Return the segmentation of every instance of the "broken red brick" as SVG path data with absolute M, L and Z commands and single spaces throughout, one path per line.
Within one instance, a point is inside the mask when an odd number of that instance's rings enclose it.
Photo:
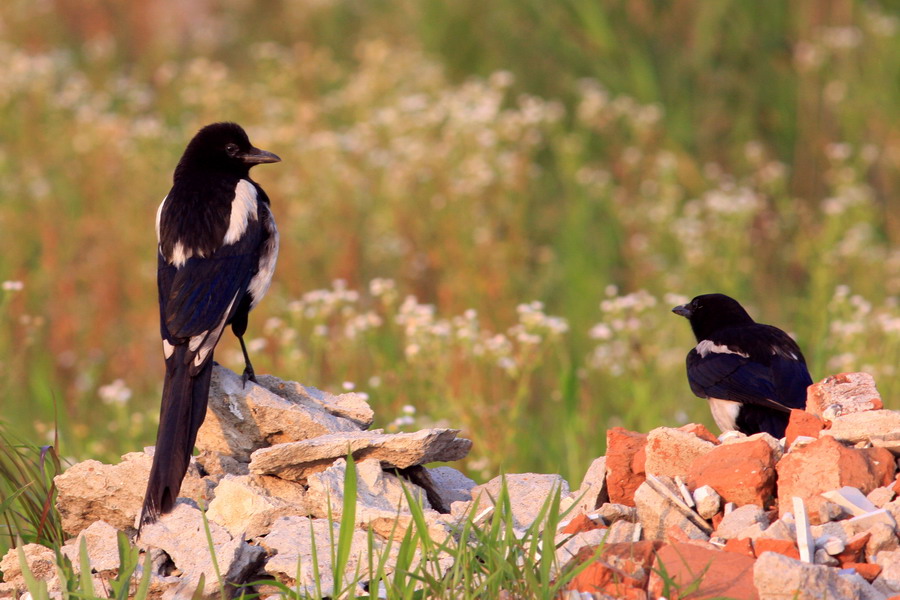
M 621 570 L 601 560 L 595 560 L 570 582 L 568 589 L 583 592 L 607 594 L 617 598 L 640 598 L 629 590 L 638 590 L 643 594 L 642 583 Z
M 853 448 L 845 446 L 830 436 L 825 436 L 808 445 L 785 455 L 777 464 L 779 506 L 782 515 L 791 510 L 792 503 L 791 498 L 797 496 L 809 501 L 823 492 L 847 486 L 858 488 L 865 495 L 878 487 L 887 486 L 893 481 L 896 467 L 894 459 L 890 452 L 883 448 Z
M 732 552 L 755 558 L 753 542 L 750 538 L 732 538 L 727 540 L 723 549 L 725 552 Z
M 787 540 L 759 538 L 753 541 L 754 554 L 758 557 L 764 552 L 769 551 L 775 552 L 800 561 L 800 554 L 796 544 L 792 541 Z
M 803 410 L 793 409 L 790 414 L 789 422 L 786 429 L 785 435 L 787 449 L 791 446 L 798 436 L 805 436 L 814 438 L 818 438 L 819 432 L 825 428 L 825 421 L 818 416 Z
M 861 562 L 865 560 L 864 553 L 866 545 L 871 537 L 871 533 L 867 532 L 862 532 L 852 536 L 845 544 L 844 551 L 834 556 L 842 565 Z
M 678 543 L 662 547 L 657 554 L 657 566 L 651 575 L 648 590 L 651 597 L 657 598 L 662 595 L 665 583 L 660 574 L 664 572 L 679 589 L 692 588 L 690 599 L 704 599 L 725 597 L 737 600 L 757 600 L 758 596 L 753 579 L 753 567 L 755 559 L 738 553 L 707 549 L 691 544 Z
M 696 423 L 690 423 L 677 428 L 679 429 L 693 434 L 701 439 L 714 443 L 718 445 L 720 443 L 717 437 L 711 432 L 704 425 Z
M 849 562 L 842 564 L 842 568 L 853 568 L 860 575 L 870 583 L 872 583 L 880 574 L 883 567 L 877 564 L 865 563 L 851 563 Z
M 620 427 L 615 427 L 607 430 L 606 479 L 610 502 L 634 507 L 634 493 L 645 480 L 645 473 L 644 469 L 646 457 L 644 450 L 648 435 L 629 431 Z
M 866 373 L 840 373 L 829 377 L 808 387 L 806 408 L 807 412 L 820 417 L 824 416 L 825 411 L 829 409 L 839 415 L 868 410 L 879 410 L 883 408 L 883 403 L 872 376 Z
M 724 502 L 733 502 L 738 506 L 753 504 L 764 507 L 770 505 L 775 494 L 775 458 L 772 448 L 762 439 L 751 440 L 718 446 L 706 454 L 698 457 L 692 463 L 686 480 L 689 488 L 694 489 L 703 485 L 709 485 L 721 496 Z
M 563 529 L 561 533 L 572 535 L 596 529 L 602 529 L 603 525 L 596 523 L 584 514 L 582 513 L 573 518 Z

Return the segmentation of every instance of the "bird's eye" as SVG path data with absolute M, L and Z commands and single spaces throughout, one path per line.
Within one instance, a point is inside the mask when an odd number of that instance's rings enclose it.
M 225 146 L 226 152 L 230 155 L 228 156 L 233 156 L 238 152 L 239 148 L 236 144 L 232 143 L 230 143 Z

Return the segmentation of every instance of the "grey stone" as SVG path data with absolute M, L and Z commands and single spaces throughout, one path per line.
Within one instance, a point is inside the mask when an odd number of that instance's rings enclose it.
M 623 520 L 619 520 L 610 525 L 606 539 L 606 544 L 639 541 L 642 531 L 642 527 L 640 523 L 635 523 Z
M 172 511 L 162 516 L 154 523 L 143 526 L 137 542 L 138 546 L 145 550 L 153 548 L 163 550 L 181 572 L 179 584 L 169 587 L 164 594 L 164 599 L 190 597 L 197 588 L 202 574 L 205 582 L 203 595 L 218 594 L 219 584 L 214 567 L 201 511 L 189 501 L 183 499 L 178 501 Z M 210 521 L 208 525 L 217 562 L 221 573 L 227 573 L 245 541 L 232 537 L 224 527 Z
M 214 367 L 206 418 L 198 433 L 196 445 L 199 450 L 227 455 L 241 462 L 249 462 L 251 454 L 254 450 L 282 443 L 303 440 L 337 432 L 358 432 L 361 426 L 355 421 L 331 413 L 319 403 L 312 401 L 300 401 L 295 393 L 290 399 L 281 396 L 260 385 L 248 381 L 245 386 L 241 376 L 218 365 Z M 274 388 L 274 378 L 267 378 Z
M 890 552 L 900 550 L 900 544 L 894 527 L 882 522 L 874 525 L 866 531 L 872 535 L 866 545 L 865 556 L 870 558 L 882 552 Z
M 876 581 L 882 588 L 887 590 L 892 593 L 900 593 L 900 550 L 884 551 L 875 555 L 874 562 L 882 567 L 882 571 Z
M 223 526 L 234 537 L 243 535 L 249 539 L 268 533 L 272 523 L 279 517 L 291 515 L 308 515 L 308 508 L 304 494 L 300 503 L 291 503 L 269 493 L 263 485 L 258 482 L 261 476 L 235 476 L 229 475 L 220 481 L 216 489 L 216 497 L 210 502 L 207 514 L 208 519 Z
M 467 456 L 472 441 L 458 437 L 459 429 L 429 429 L 411 433 L 385 434 L 381 430 L 340 432 L 300 441 L 282 443 L 253 452 L 250 463 L 250 473 L 272 475 L 295 481 L 303 481 L 310 475 L 324 470 L 336 460 L 346 456 L 350 451 L 358 462 L 370 459 L 377 459 L 387 466 L 402 468 L 433 462 L 445 462 L 459 460 Z
M 856 412 L 837 417 L 832 422 L 831 428 L 822 431 L 820 435 L 829 435 L 840 441 L 851 445 L 860 442 L 871 442 L 873 446 L 886 448 L 895 454 L 900 454 L 900 412 L 889 410 L 871 410 L 873 411 Z
M 839 489 L 823 492 L 821 496 L 838 505 L 845 510 L 851 515 L 856 516 L 863 515 L 878 509 L 859 489 L 849 486 L 845 486 Z
M 361 429 L 369 429 L 374 419 L 374 412 L 362 394 L 352 392 L 336 395 L 292 381 L 285 381 L 270 375 L 261 375 L 257 377 L 259 385 L 297 405 L 319 407 L 335 416 L 352 421 Z
M 882 508 L 894 499 L 896 495 L 892 487 L 888 486 L 889 487 L 880 487 L 873 490 L 867 495 L 867 499 L 875 506 L 878 508 Z
M 787 513 L 769 525 L 758 537 L 762 539 L 774 539 L 792 541 L 796 540 L 796 525 L 792 513 Z
M 505 479 L 511 507 L 514 527 L 527 528 L 532 524 L 549 498 L 551 494 L 558 490 L 562 498 L 569 494 L 569 484 L 558 474 L 545 474 L 525 473 L 523 474 L 512 474 L 496 477 L 488 482 L 472 489 L 473 501 L 477 499 L 479 508 L 479 512 L 486 507 L 493 506 L 500 493 L 503 479 Z
M 52 549 L 33 543 L 20 546 L 25 556 L 25 562 L 35 579 L 46 582 L 48 589 L 51 593 L 59 593 L 60 587 L 55 553 Z M 11 584 L 19 590 L 25 590 L 26 586 L 19 560 L 17 548 L 11 548 L 0 560 L 0 571 L 2 571 L 5 582 Z
M 372 459 L 356 463 L 357 475 L 357 494 L 355 502 L 355 523 L 362 527 L 371 526 L 380 536 L 402 538 L 407 528 L 413 521 L 404 489 L 422 506 L 429 532 L 436 541 L 442 541 L 448 535 L 437 512 L 430 509 L 424 489 L 382 469 L 380 461 Z M 344 499 L 344 483 L 346 475 L 346 460 L 340 459 L 322 473 L 311 475 L 308 480 L 307 498 L 310 516 L 326 518 L 330 515 L 336 520 L 340 520 Z
M 467 477 L 459 471 L 449 466 L 441 466 L 428 469 L 435 490 L 447 506 L 458 501 L 470 501 L 472 497 L 471 491 L 476 485 L 475 481 Z
M 665 427 L 661 427 L 651 430 L 647 437 L 645 471 L 652 474 L 673 477 L 686 475 L 693 460 L 708 453 L 716 447 L 715 443 L 702 439 L 694 434 L 680 429 Z
M 823 548 L 820 548 L 815 551 L 813 562 L 818 565 L 822 565 L 834 567 L 840 566 L 840 561 Z
M 836 503 L 827 500 L 820 502 L 818 510 L 820 523 L 838 520 L 850 515 L 845 509 Z
M 574 516 L 580 513 L 590 513 L 609 500 L 606 485 L 606 457 L 602 456 L 593 460 L 584 476 L 579 489 L 570 495 L 575 504 L 571 512 Z
M 758 525 L 765 529 L 769 524 L 768 517 L 761 507 L 752 504 L 748 504 L 737 508 L 724 516 L 715 531 L 716 536 L 726 539 L 745 537 L 742 532 L 754 525 Z
M 721 497 L 710 485 L 704 485 L 694 490 L 692 495 L 695 503 L 698 514 L 703 518 L 709 520 L 718 513 L 721 507 Z
M 265 571 L 281 582 L 291 586 L 298 585 L 308 593 L 315 593 L 315 567 L 319 572 L 322 596 L 334 596 L 336 592 L 331 558 L 333 554 L 332 539 L 336 545 L 339 535 L 340 523 L 322 519 L 310 519 L 306 517 L 291 516 L 279 518 L 273 525 L 271 532 L 260 541 L 270 555 L 265 567 Z M 354 530 L 348 560 L 344 567 L 344 575 L 339 585 L 341 589 L 358 587 L 355 583 L 361 580 L 368 581 L 368 536 L 364 531 Z M 383 544 L 376 540 L 375 551 L 380 552 Z M 313 561 L 313 546 L 315 546 L 316 562 Z M 361 589 L 357 595 L 363 595 Z
M 613 503 L 604 503 L 602 506 L 588 514 L 591 516 L 596 515 L 601 518 L 605 523 L 610 525 L 618 521 L 622 520 L 634 523 L 638 521 L 638 516 L 636 507 Z
M 84 539 L 91 567 L 96 572 L 110 571 L 117 570 L 121 564 L 118 549 L 118 531 L 113 527 L 104 521 L 97 521 L 81 531 L 76 538 L 62 547 L 62 552 L 71 562 L 76 572 L 80 572 L 80 550 L 81 540 Z
M 840 574 L 838 570 L 831 567 L 805 563 L 775 552 L 763 552 L 758 558 L 754 566 L 754 584 L 761 600 L 822 600 L 822 598 L 872 600 L 883 600 L 883 595 L 856 573 L 845 575 Z
M 642 527 L 644 538 L 651 540 L 663 540 L 668 528 L 674 526 L 682 530 L 689 538 L 694 539 L 709 540 L 709 528 L 706 524 L 706 529 L 702 528 L 698 522 L 703 520 L 681 501 L 673 484 L 667 477 L 658 478 L 664 481 L 663 485 L 672 486 L 667 495 L 659 486 L 654 486 L 649 478 L 639 486 L 635 493 L 634 498 L 640 523 Z
M 817 538 L 815 542 L 817 548 L 821 548 L 830 555 L 833 556 L 837 555 L 844 551 L 846 546 L 845 541 L 839 537 L 833 536 L 826 536 L 828 537 Z
M 76 535 L 91 524 L 101 520 L 122 531 L 133 529 L 142 504 L 153 455 L 145 453 L 129 453 L 122 457 L 123 461 L 115 466 L 90 460 L 75 464 L 54 479 L 58 492 L 56 504 L 61 516 L 63 528 L 69 535 Z M 209 496 L 209 481 L 200 478 L 196 464 L 192 461 L 181 487 L 180 496 L 203 500 Z
M 216 452 L 206 451 L 201 451 L 195 458 L 197 462 L 206 474 L 217 483 L 226 475 L 249 475 L 249 467 L 248 463 L 239 461 L 233 457 Z
M 585 547 L 595 547 L 605 543 L 609 543 L 607 539 L 608 529 L 593 529 L 572 535 L 570 534 L 556 534 L 555 543 L 557 547 L 556 554 L 556 564 L 563 568 L 577 555 L 578 551 Z

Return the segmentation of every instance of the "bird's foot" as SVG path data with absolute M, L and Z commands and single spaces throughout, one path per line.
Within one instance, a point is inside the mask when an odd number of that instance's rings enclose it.
M 253 369 L 251 366 L 247 365 L 243 373 L 242 378 L 243 387 L 245 387 L 248 380 L 254 383 L 258 383 Z

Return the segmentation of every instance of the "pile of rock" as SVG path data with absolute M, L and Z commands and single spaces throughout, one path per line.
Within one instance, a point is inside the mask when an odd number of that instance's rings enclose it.
M 616 525 L 605 517 L 611 506 L 634 507 L 635 544 L 608 544 L 597 561 L 591 540 L 576 558 L 594 561 L 572 585 L 572 589 L 620 598 L 655 598 L 662 594 L 667 581 L 693 591 L 689 598 L 848 598 L 885 599 L 900 593 L 900 505 L 896 458 L 900 451 L 900 412 L 885 410 L 871 377 L 863 372 L 830 377 L 810 387 L 806 411 L 794 411 L 784 440 L 776 440 L 767 434 L 746 436 L 732 432 L 716 437 L 699 424 L 676 428 L 658 428 L 645 435 L 616 428 L 607 431 L 608 453 L 596 461 L 593 472 L 605 472 L 605 479 L 587 477 L 581 488 L 589 490 L 591 502 L 598 490 L 596 509 L 571 520 L 564 532 L 595 539 L 606 526 L 611 535 Z
M 321 590 L 326 596 L 331 590 L 331 529 L 340 527 L 347 454 L 351 452 L 357 464 L 356 524 L 361 528 L 354 536 L 350 564 L 344 566 L 350 582 L 357 563 L 364 565 L 369 549 L 366 527 L 375 531 L 375 552 L 380 551 L 388 537 L 401 538 L 411 519 L 406 493 L 421 502 L 433 537 L 447 536 L 450 504 L 470 500 L 474 482 L 450 467 L 425 468 L 426 463 L 456 461 L 466 456 L 472 443 L 451 429 L 429 429 L 411 433 L 387 434 L 380 430 L 369 430 L 374 414 L 362 395 L 350 393 L 337 396 L 270 376 L 259 376 L 259 385 L 246 384 L 235 373 L 217 366 L 214 370 L 208 413 L 195 444 L 201 453 L 191 463 L 175 510 L 153 525 L 145 526 L 135 544 L 155 559 L 150 597 L 189 598 L 204 575 L 204 597 L 219 597 L 220 592 L 200 508 L 205 508 L 218 568 L 228 582 L 238 584 L 267 577 L 291 585 L 314 586 L 311 540 L 315 539 Z M 84 537 L 99 590 L 119 565 L 117 530 L 133 536 L 152 459 L 152 448 L 144 452 L 127 454 L 119 464 L 109 465 L 90 460 L 76 464 L 56 478 L 58 506 L 65 532 L 76 537 L 62 549 L 78 569 L 78 549 Z M 53 551 L 34 544 L 24 547 L 34 574 L 49 580 L 51 591 L 59 589 Z M 25 588 L 16 553 L 12 551 L 0 563 L 6 583 L 0 583 L 0 596 Z
M 900 413 L 885 410 L 871 377 L 859 373 L 834 376 L 810 387 L 807 411 L 794 411 L 785 439 L 729 433 L 717 437 L 700 425 L 656 429 L 644 435 L 615 427 L 607 432 L 607 455 L 594 461 L 576 492 L 559 475 L 517 474 L 505 476 L 516 529 L 531 527 L 551 493 L 561 492 L 563 521 L 557 533 L 557 568 L 588 562 L 565 595 L 573 597 L 643 599 L 681 596 L 693 598 L 888 598 L 900 592 L 900 487 L 896 455 L 900 453 Z M 499 477 L 479 487 L 451 467 L 425 468 L 426 462 L 459 460 L 472 445 L 454 430 L 436 429 L 392 435 L 370 430 L 372 411 L 358 394 L 335 396 L 267 376 L 244 388 L 238 375 L 216 368 L 208 416 L 197 442 L 201 451 L 186 478 L 176 510 L 145 530 L 136 542 L 154 558 L 153 594 L 163 597 L 190 595 L 205 574 L 207 597 L 219 594 L 199 506 L 204 506 L 220 571 L 234 584 L 267 577 L 288 584 L 313 587 L 313 540 L 315 544 L 322 593 L 347 585 L 368 564 L 369 530 L 379 557 L 390 540 L 400 540 L 412 520 L 404 488 L 422 503 L 432 539 L 446 539 L 462 518 L 483 519 L 503 485 Z M 133 533 L 152 456 L 134 452 L 116 466 L 86 460 L 57 478 L 64 529 L 77 538 L 63 549 L 72 558 L 84 537 L 96 577 L 106 577 L 117 568 L 116 530 Z M 331 542 L 339 529 L 348 450 L 357 462 L 356 528 L 344 582 L 331 582 Z M 31 545 L 25 548 L 32 570 L 52 581 L 55 573 L 53 552 Z M 23 588 L 14 553 L 0 561 L 6 580 L 0 592 Z M 430 557 L 446 568 L 452 556 Z

